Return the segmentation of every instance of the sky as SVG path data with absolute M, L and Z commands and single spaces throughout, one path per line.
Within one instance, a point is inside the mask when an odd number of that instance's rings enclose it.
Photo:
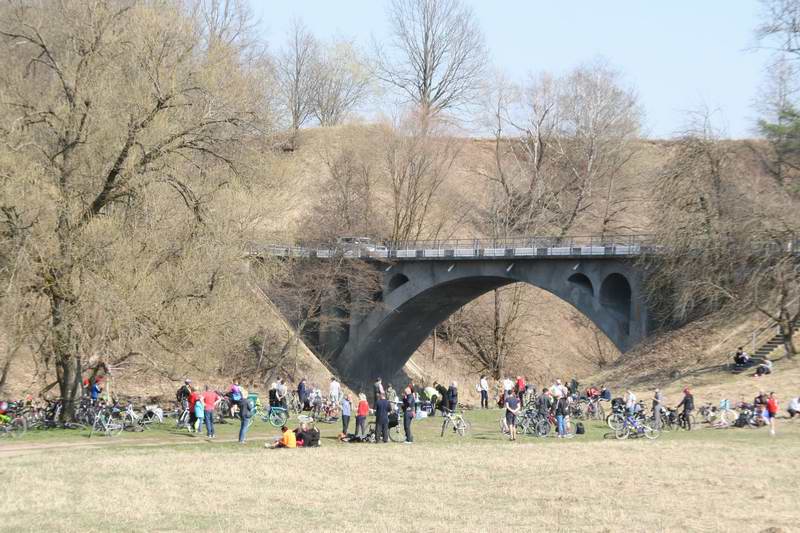
M 715 111 L 715 122 L 729 138 L 753 137 L 757 115 L 754 105 L 765 75 L 769 54 L 756 48 L 754 29 L 759 20 L 760 8 L 758 0 L 593 0 L 465 0 L 473 9 L 482 28 L 494 67 L 505 73 L 512 80 L 523 81 L 531 74 L 546 71 L 557 74 L 600 56 L 624 74 L 625 81 L 636 90 L 645 113 L 644 132 L 651 138 L 666 138 L 680 132 L 687 119 L 687 111 L 704 107 Z M 280 48 L 293 18 L 300 18 L 318 38 L 346 37 L 368 49 L 373 37 L 379 41 L 388 34 L 385 13 L 387 0 L 249 0 L 260 21 L 262 36 L 273 49 Z

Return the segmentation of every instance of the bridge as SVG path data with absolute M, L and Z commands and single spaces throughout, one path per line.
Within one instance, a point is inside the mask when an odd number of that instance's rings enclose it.
M 517 282 L 527 283 L 552 293 L 573 306 L 596 324 L 621 351 L 628 350 L 644 339 L 653 329 L 643 295 L 642 274 L 636 263 L 641 256 L 654 251 L 645 235 L 619 237 L 517 238 L 512 239 L 425 241 L 390 247 L 369 245 L 352 247 L 267 245 L 253 250 L 251 254 L 285 257 L 328 259 L 344 257 L 368 261 L 381 273 L 381 291 L 375 295 L 376 304 L 362 315 L 348 316 L 336 326 L 321 330 L 314 349 L 331 356 L 334 366 L 351 383 L 366 383 L 378 376 L 390 376 L 400 371 L 408 359 L 437 326 L 463 305 L 487 292 Z M 327 307 L 327 313 L 341 313 L 334 304 Z

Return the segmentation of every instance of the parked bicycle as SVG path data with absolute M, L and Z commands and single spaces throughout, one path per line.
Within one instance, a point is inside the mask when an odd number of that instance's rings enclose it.
M 441 431 L 441 436 L 442 438 L 450 426 L 454 433 L 460 436 L 464 436 L 467 432 L 469 428 L 469 423 L 464 418 L 462 413 L 457 413 L 445 408 L 443 415 L 443 419 Z
M 102 434 L 106 436 L 118 436 L 123 430 L 125 426 L 124 422 L 120 416 L 119 409 L 113 406 L 106 407 L 99 411 L 96 417 L 90 433 L 90 438 L 96 434 Z
M 656 439 L 660 435 L 660 431 L 654 429 L 645 423 L 639 418 L 634 415 L 626 415 L 623 420 L 623 423 L 621 427 L 615 430 L 615 437 L 619 440 L 626 439 L 632 436 L 636 437 L 643 436 L 649 439 Z

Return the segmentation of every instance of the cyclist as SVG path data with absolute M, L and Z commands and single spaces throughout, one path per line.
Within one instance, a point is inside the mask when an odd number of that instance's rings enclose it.
M 191 379 L 186 379 L 183 385 L 178 389 L 176 394 L 176 398 L 178 402 L 181 406 L 182 410 L 187 410 L 189 406 L 188 403 L 189 397 L 191 393 Z
M 11 422 L 11 418 L 6 414 L 9 408 L 8 402 L 2 401 L 0 404 L 0 424 L 6 425 Z
M 682 417 L 685 422 L 687 430 L 691 431 L 691 413 L 694 409 L 694 400 L 693 396 L 688 388 L 685 388 L 683 391 L 684 397 L 675 409 L 677 410 L 681 407 L 683 407 Z

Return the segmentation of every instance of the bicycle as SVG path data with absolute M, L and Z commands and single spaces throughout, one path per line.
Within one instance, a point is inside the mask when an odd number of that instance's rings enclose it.
M 443 437 L 448 426 L 452 426 L 453 432 L 459 436 L 464 436 L 469 428 L 469 423 L 466 421 L 461 413 L 456 413 L 447 409 L 443 414 L 443 419 L 440 437 Z
M 653 440 L 657 438 L 660 434 L 660 430 L 655 430 L 635 416 L 627 415 L 624 418 L 622 427 L 615 430 L 615 438 L 619 440 L 627 439 L 631 435 L 638 437 L 643 436 L 648 439 Z
M 274 427 L 280 428 L 288 421 L 288 413 L 287 409 L 281 406 L 270 406 L 266 412 L 261 417 L 262 421 L 268 423 Z M 252 424 L 252 420 L 256 417 L 250 417 L 250 424 Z
M 730 408 L 730 402 L 727 400 L 722 400 L 717 408 L 708 403 L 702 406 L 699 411 L 700 415 L 704 417 L 704 422 L 708 423 L 710 427 L 720 429 L 731 427 L 735 423 L 738 418 L 738 413 Z
M 23 436 L 27 430 L 27 426 L 26 419 L 22 416 L 16 413 L 10 415 L 0 414 L 0 438 L 6 437 L 17 438 Z
M 119 436 L 125 427 L 124 421 L 114 416 L 118 414 L 118 409 L 111 407 L 107 407 L 98 412 L 90 434 L 90 438 L 96 434 L 102 433 L 106 436 Z
M 400 428 L 400 413 L 394 411 L 389 414 L 388 435 L 389 440 L 396 443 L 400 443 L 405 441 L 405 437 Z M 377 437 L 376 424 L 374 420 L 367 424 L 367 434 L 365 438 L 366 442 L 377 442 Z

